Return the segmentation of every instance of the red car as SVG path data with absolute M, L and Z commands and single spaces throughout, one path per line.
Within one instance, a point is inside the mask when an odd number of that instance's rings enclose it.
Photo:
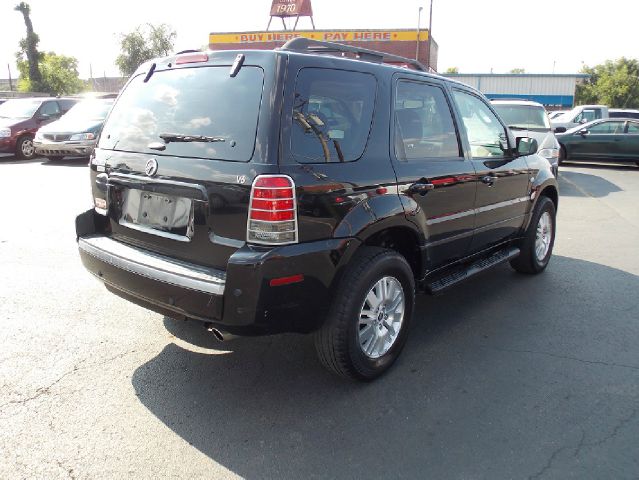
M 35 149 L 33 145 L 33 138 L 38 128 L 59 118 L 71 108 L 78 101 L 74 99 L 43 98 L 29 98 L 8 100 L 0 105 L 0 153 L 15 153 L 16 157 L 24 159 L 29 159 L 35 156 Z

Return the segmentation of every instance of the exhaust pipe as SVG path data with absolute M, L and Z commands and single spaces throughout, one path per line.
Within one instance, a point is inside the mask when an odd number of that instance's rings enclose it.
M 223 331 L 216 328 L 210 323 L 205 323 L 205 327 L 207 331 L 211 332 L 218 341 L 223 342 L 231 340 L 238 336 Z

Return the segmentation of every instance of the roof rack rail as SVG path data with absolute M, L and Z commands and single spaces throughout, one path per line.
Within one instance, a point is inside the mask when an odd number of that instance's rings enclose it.
M 286 42 L 279 50 L 325 54 L 344 53 L 351 53 L 356 55 L 358 59 L 378 63 L 392 62 L 409 64 L 417 70 L 425 72 L 429 70 L 417 60 L 374 50 L 366 49 L 333 42 L 327 42 L 309 39 L 304 37 L 297 37 Z

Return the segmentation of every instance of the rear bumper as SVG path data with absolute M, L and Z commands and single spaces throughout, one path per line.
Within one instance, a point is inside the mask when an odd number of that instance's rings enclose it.
M 285 332 L 309 332 L 319 327 L 324 319 L 331 299 L 331 289 L 344 263 L 360 243 L 355 239 L 337 239 L 273 248 L 241 247 L 230 257 L 225 271 L 180 261 L 116 241 L 107 236 L 87 231 L 86 225 L 96 224 L 90 217 L 95 215 L 91 210 L 78 217 L 78 235 L 78 246 L 83 265 L 105 284 L 110 291 L 135 303 L 165 315 L 192 318 L 211 323 L 218 328 L 237 335 L 256 335 Z M 303 280 L 293 284 L 271 286 L 270 280 L 302 274 Z
M 40 141 L 38 142 L 34 141 L 34 146 L 38 155 L 51 156 L 63 156 L 67 155 L 74 156 L 89 156 L 93 152 L 96 142 L 94 141 L 80 142 L 56 142 Z

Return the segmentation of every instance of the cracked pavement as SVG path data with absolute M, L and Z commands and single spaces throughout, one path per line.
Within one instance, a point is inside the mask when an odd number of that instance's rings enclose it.
M 0 157 L 0 346 L 0 478 L 252 478 L 287 478 L 630 479 L 639 477 L 639 230 L 639 170 L 635 167 L 566 164 L 561 173 L 561 194 L 555 255 L 546 273 L 535 277 L 517 275 L 505 265 L 435 297 L 419 297 L 412 332 L 403 355 L 390 373 L 373 384 L 352 384 L 329 375 L 316 361 L 311 338 L 291 335 L 235 340 L 220 345 L 198 323 L 170 321 L 109 294 L 80 264 L 74 239 L 74 217 L 90 202 L 86 166 L 72 161 L 52 165 L 39 160 L 20 162 Z

